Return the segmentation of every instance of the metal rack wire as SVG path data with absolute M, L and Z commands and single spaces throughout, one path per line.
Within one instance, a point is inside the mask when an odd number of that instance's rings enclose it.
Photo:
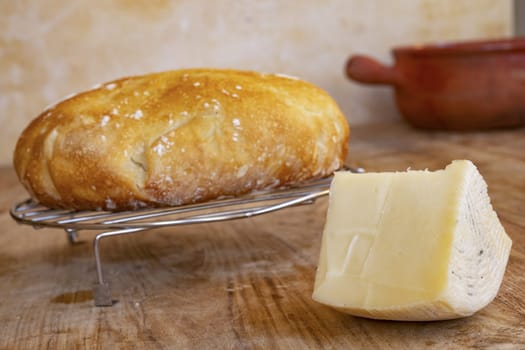
M 35 228 L 48 227 L 64 229 L 71 244 L 75 243 L 79 232 L 85 230 L 95 230 L 102 231 L 95 236 L 93 242 L 97 276 L 97 282 L 93 288 L 94 302 L 96 306 L 111 306 L 113 302 L 109 285 L 104 277 L 100 252 L 100 243 L 103 238 L 139 232 L 158 228 L 192 224 L 218 222 L 252 217 L 299 205 L 312 204 L 315 200 L 328 194 L 332 176 L 309 182 L 289 188 L 252 193 L 248 195 L 196 204 L 174 207 L 145 209 L 133 211 L 114 212 L 102 211 L 84 211 L 49 209 L 29 199 L 15 205 L 10 211 L 11 216 L 19 223 L 30 225 Z M 364 172 L 363 168 L 354 168 L 346 167 L 346 170 L 358 173 Z

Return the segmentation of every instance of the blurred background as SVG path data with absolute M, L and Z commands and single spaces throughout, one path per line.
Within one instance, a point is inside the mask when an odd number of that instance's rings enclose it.
M 399 119 L 390 88 L 365 87 L 349 82 L 343 74 L 343 66 L 349 55 L 356 53 L 369 54 L 391 63 L 390 50 L 393 46 L 478 38 L 496 38 L 525 33 L 525 1 L 499 0 L 397 0 L 337 0 L 267 1 L 225 0 L 214 1 L 196 0 L 46 0 L 0 0 L 0 165 L 10 165 L 15 142 L 23 128 L 49 104 L 70 93 L 87 89 L 98 83 L 129 75 L 189 67 L 225 67 L 281 73 L 298 76 L 322 87 L 336 99 L 351 124 Z

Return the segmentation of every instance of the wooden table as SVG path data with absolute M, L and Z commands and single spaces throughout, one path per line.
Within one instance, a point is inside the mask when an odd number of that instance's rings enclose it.
M 220 223 L 164 229 L 108 239 L 101 246 L 106 274 L 117 302 L 113 307 L 99 308 L 93 306 L 91 287 L 96 277 L 90 232 L 80 233 L 85 244 L 69 245 L 64 231 L 51 229 L 35 230 L 28 226 L 17 225 L 9 216 L 9 207 L 26 197 L 11 168 L 0 169 L 0 226 L 0 349 L 158 349 L 179 348 L 272 349 L 342 348 L 349 349 L 449 349 L 466 348 L 525 349 L 525 129 L 467 134 L 416 131 L 401 123 L 355 127 L 352 132 L 350 164 L 362 166 L 369 171 L 442 168 L 453 159 L 466 158 L 475 162 L 488 183 L 493 205 L 514 244 L 502 287 L 495 301 L 471 318 L 440 322 L 393 322 L 369 320 L 345 315 L 312 301 L 311 296 L 327 202 L 324 198 L 311 205 L 294 208 L 256 218 Z

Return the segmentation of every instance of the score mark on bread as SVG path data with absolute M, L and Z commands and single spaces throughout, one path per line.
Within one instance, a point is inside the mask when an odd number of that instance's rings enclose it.
M 191 69 L 158 73 L 116 80 L 72 96 L 47 109 L 24 130 L 15 149 L 14 166 L 21 181 L 35 199 L 48 207 L 58 208 L 122 210 L 149 207 L 178 205 L 209 200 L 219 197 L 239 195 L 255 190 L 274 188 L 328 175 L 341 167 L 347 152 L 349 132 L 347 121 L 332 98 L 324 91 L 304 81 L 283 76 L 243 71 L 211 69 Z

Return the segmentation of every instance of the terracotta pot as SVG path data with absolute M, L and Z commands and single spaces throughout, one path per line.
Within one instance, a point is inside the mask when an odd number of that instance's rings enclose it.
M 467 130 L 511 127 L 525 125 L 525 37 L 519 38 L 488 41 L 475 41 L 445 44 L 394 48 L 392 52 L 395 59 L 394 66 L 386 66 L 367 56 L 357 55 L 351 57 L 347 63 L 346 70 L 348 77 L 359 82 L 370 84 L 386 84 L 394 87 L 397 105 L 403 116 L 415 127 L 437 129 Z

